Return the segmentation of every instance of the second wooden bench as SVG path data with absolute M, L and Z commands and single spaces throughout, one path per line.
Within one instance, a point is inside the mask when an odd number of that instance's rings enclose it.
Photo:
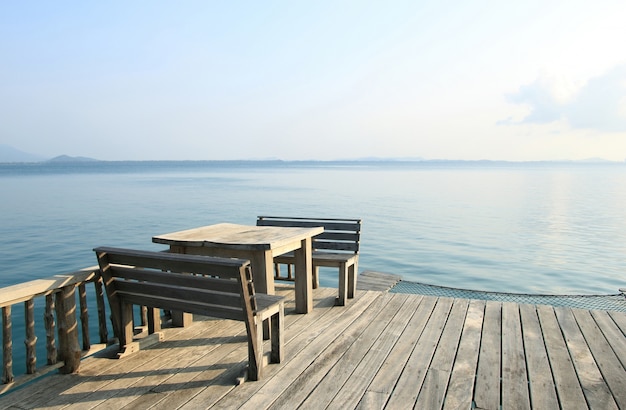
M 182 311 L 213 317 L 243 321 L 246 327 L 248 339 L 249 380 L 257 380 L 262 377 L 263 357 L 263 321 L 270 320 L 271 345 L 270 362 L 281 362 L 283 358 L 284 301 L 282 296 L 255 294 L 250 263 L 243 260 L 104 247 L 95 249 L 110 305 L 114 330 L 119 339 L 120 349 L 123 353 L 130 353 L 138 349 L 133 340 L 133 305 L 147 306 L 157 312 L 149 315 L 149 328 L 153 331 L 158 328 L 159 314 L 157 308 Z

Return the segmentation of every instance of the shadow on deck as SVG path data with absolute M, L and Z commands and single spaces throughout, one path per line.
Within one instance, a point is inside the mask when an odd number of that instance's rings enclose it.
M 244 325 L 240 322 L 210 319 L 198 320 L 189 327 L 165 329 L 165 340 L 119 361 L 106 356 L 106 352 L 83 360 L 79 374 L 48 376 L 0 397 L 0 408 L 136 409 L 151 408 L 330 408 L 473 408 L 626 408 L 626 314 L 504 302 L 386 293 L 396 276 L 371 274 L 361 277 L 358 295 L 344 307 L 334 306 L 336 289 L 321 288 L 314 291 L 315 308 L 312 313 L 301 315 L 294 313 L 293 287 L 279 284 L 278 291 L 287 296 L 285 327 L 285 362 L 267 367 L 263 380 L 236 385 L 246 366 L 247 350 Z

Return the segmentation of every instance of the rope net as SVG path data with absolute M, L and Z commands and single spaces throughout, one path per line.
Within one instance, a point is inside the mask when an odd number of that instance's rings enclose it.
M 626 312 L 626 298 L 624 293 L 605 295 L 552 295 L 526 294 L 480 291 L 454 288 L 439 286 L 401 280 L 393 287 L 388 291 L 392 293 L 405 293 L 454 298 L 477 299 L 490 301 L 513 302 L 520 304 L 534 304 L 569 307 L 591 310 L 600 310 Z

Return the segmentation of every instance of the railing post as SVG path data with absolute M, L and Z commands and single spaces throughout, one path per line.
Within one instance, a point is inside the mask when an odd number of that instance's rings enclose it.
M 80 313 L 82 336 L 82 347 L 84 351 L 89 350 L 91 345 L 90 341 L 89 324 L 89 316 L 88 312 L 87 301 L 86 288 L 85 283 L 81 283 L 78 287 L 79 289 Z
M 76 315 L 75 285 L 71 285 L 62 288 L 56 295 L 56 309 L 58 325 L 59 343 L 59 352 L 60 360 L 64 361 L 64 366 L 60 368 L 60 372 L 65 374 L 76 372 L 79 368 L 81 353 L 78 343 L 78 333 Z
M 34 299 L 31 299 L 24 302 L 25 310 L 25 323 L 26 337 L 24 341 L 26 349 L 26 370 L 27 374 L 33 374 L 36 370 L 36 346 L 37 338 L 35 334 L 34 305 Z
M 44 321 L 46 333 L 47 364 L 50 365 L 56 364 L 58 361 L 58 355 L 56 346 L 55 329 L 56 325 L 54 316 L 55 306 L 54 296 L 51 294 L 46 295 L 46 301 L 44 317 Z
M 5 384 L 12 383 L 14 379 L 12 366 L 13 362 L 12 357 L 12 333 L 11 310 L 11 306 L 2 307 L 3 338 L 3 373 L 2 382 Z
M 94 280 L 98 313 L 100 343 L 108 343 L 108 332 L 106 324 L 106 318 L 104 296 L 103 286 L 102 279 L 99 274 Z

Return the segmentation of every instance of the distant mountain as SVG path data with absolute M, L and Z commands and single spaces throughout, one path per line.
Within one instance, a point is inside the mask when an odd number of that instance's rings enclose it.
M 0 162 L 39 162 L 45 160 L 46 158 L 36 155 L 24 152 L 17 149 L 11 146 L 3 144 L 0 144 Z
M 65 155 L 62 155 L 58 156 L 48 160 L 47 162 L 92 162 L 97 161 L 96 159 L 85 157 L 79 157 L 81 156 L 74 157 Z

